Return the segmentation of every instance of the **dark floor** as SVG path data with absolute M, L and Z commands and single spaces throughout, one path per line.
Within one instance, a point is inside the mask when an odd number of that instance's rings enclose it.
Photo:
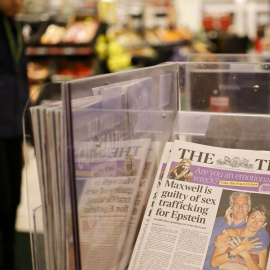
M 15 263 L 16 269 L 21 270 L 32 270 L 31 248 L 30 241 L 30 236 L 28 232 L 17 232 L 15 242 L 16 240 L 15 251 Z

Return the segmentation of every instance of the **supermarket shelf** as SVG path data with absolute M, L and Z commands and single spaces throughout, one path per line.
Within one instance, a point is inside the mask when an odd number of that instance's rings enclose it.
M 30 46 L 26 48 L 26 54 L 29 56 L 44 56 L 49 55 L 47 56 L 56 55 L 70 56 L 75 55 L 88 55 L 92 54 L 93 50 L 92 46 L 88 46 L 84 45 L 86 46 Z

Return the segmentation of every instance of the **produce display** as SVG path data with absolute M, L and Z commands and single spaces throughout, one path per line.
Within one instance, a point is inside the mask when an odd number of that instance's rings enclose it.
M 175 46 L 182 46 L 182 41 L 193 41 L 193 36 L 189 30 L 185 28 L 166 28 L 159 26 L 151 28 L 145 28 L 142 23 L 139 29 L 121 23 L 119 18 L 119 22 L 104 22 L 99 16 L 100 12 L 96 11 L 96 14 L 89 15 L 85 9 L 85 12 L 80 11 L 66 19 L 56 18 L 50 20 L 51 23 L 43 27 L 38 39 L 38 43 L 28 48 L 29 56 L 54 58 L 51 65 L 46 68 L 30 63 L 29 68 L 28 75 L 31 81 L 35 80 L 39 77 L 38 81 L 49 79 L 53 81 L 58 80 L 71 80 L 77 78 L 90 76 L 94 73 L 91 66 L 92 61 L 87 61 L 94 58 L 99 64 L 98 72 L 113 72 L 146 65 L 160 63 L 157 61 L 166 61 L 173 52 Z M 205 51 L 202 45 L 197 43 L 196 47 L 201 51 Z M 64 58 L 67 63 L 64 65 L 60 63 Z M 109 14 L 103 12 L 104 16 Z M 105 11 L 102 8 L 98 11 Z M 110 13 L 112 17 L 114 13 Z
M 42 44 L 59 44 L 62 40 L 64 36 L 65 32 L 65 28 L 54 24 L 52 24 L 48 26 L 45 32 L 41 37 L 40 42 Z
M 64 43 L 74 43 L 79 44 L 84 43 L 88 43 L 92 41 L 95 35 L 98 28 L 98 22 L 95 20 L 87 19 L 83 21 L 77 21 L 72 24 L 67 28 L 63 38 L 62 41 Z
M 72 23 L 65 27 L 54 24 L 50 24 L 47 28 L 43 35 L 41 36 L 40 43 L 44 45 L 53 45 L 55 44 L 66 43 L 83 44 L 91 42 L 95 36 L 98 28 L 98 22 L 92 18 L 88 18 L 81 21 L 76 21 Z
M 130 47 L 141 46 L 145 44 L 145 40 L 143 36 L 136 31 L 132 29 L 122 28 L 116 29 L 112 28 L 114 29 L 109 29 L 108 34 L 108 35 L 112 35 L 115 36 L 116 40 L 124 47 Z
M 107 68 L 108 68 L 110 72 L 114 72 L 125 69 L 131 66 L 131 56 L 125 48 L 121 45 L 117 39 L 113 36 L 100 35 L 97 39 L 95 46 L 95 51 L 98 57 L 102 60 L 106 60 L 107 64 Z
M 192 33 L 187 29 L 186 28 L 166 29 L 159 27 L 152 29 L 147 29 L 144 31 L 144 35 L 147 42 L 152 45 L 160 45 L 168 43 L 173 43 L 180 42 L 186 40 L 191 40 L 193 37 Z
M 27 70 L 28 74 L 27 74 L 30 81 L 41 81 L 46 79 L 49 75 L 49 66 L 47 65 L 42 64 L 34 62 L 29 62 L 27 66 Z
M 27 74 L 29 81 L 29 95 L 32 103 L 36 103 L 35 102 L 38 97 L 40 90 L 40 89 L 45 81 L 49 78 L 50 72 L 50 64 L 48 63 L 38 63 L 32 61 L 28 63 L 27 68 Z
M 69 64 L 66 68 L 62 69 L 60 69 L 52 76 L 52 80 L 54 81 L 57 80 L 61 80 L 61 81 L 65 80 L 69 80 L 79 78 L 87 77 L 92 75 L 92 68 L 88 65 L 85 64 L 81 62 L 77 62 L 74 64 Z

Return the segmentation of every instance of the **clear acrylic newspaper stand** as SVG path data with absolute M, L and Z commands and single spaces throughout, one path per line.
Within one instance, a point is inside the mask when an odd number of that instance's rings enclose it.
M 28 196 L 30 219 L 30 228 L 34 269 L 109 269 L 126 269 L 138 230 L 141 219 L 165 143 L 177 139 L 223 147 L 262 150 L 269 150 L 270 121 L 269 106 L 270 65 L 266 63 L 205 63 L 187 62 L 183 63 L 166 63 L 156 66 L 47 85 L 42 93 L 55 89 L 57 93 L 61 88 L 61 101 L 56 107 L 52 105 L 31 112 L 37 161 L 43 174 L 39 180 L 41 187 L 42 199 L 41 206 L 33 205 L 30 191 Z M 59 100 L 59 94 L 53 97 Z M 27 138 L 32 135 L 25 132 Z

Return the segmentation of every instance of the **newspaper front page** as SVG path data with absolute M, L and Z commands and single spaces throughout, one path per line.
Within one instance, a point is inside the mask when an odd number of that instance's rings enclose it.
M 175 141 L 163 176 L 147 228 L 142 238 L 138 237 L 136 247 L 140 246 L 139 257 L 138 250 L 134 249 L 129 269 L 168 269 L 172 270 L 229 269 L 267 269 L 267 263 L 269 239 L 269 228 L 267 224 L 270 206 L 270 173 L 269 152 L 229 149 L 208 146 L 180 141 Z
M 82 186 L 78 202 L 81 257 L 82 269 L 108 269 L 113 270 L 117 269 L 119 261 L 127 235 L 129 226 L 145 164 L 150 145 L 150 139 L 139 139 L 122 141 L 115 147 L 110 144 L 103 143 L 101 147 L 97 149 L 94 160 L 85 164 L 84 172 L 77 169 L 83 164 L 76 164 L 77 172 L 77 181 L 81 181 Z M 85 143 L 79 142 L 74 145 L 79 154 L 79 148 L 86 147 L 93 148 Z

